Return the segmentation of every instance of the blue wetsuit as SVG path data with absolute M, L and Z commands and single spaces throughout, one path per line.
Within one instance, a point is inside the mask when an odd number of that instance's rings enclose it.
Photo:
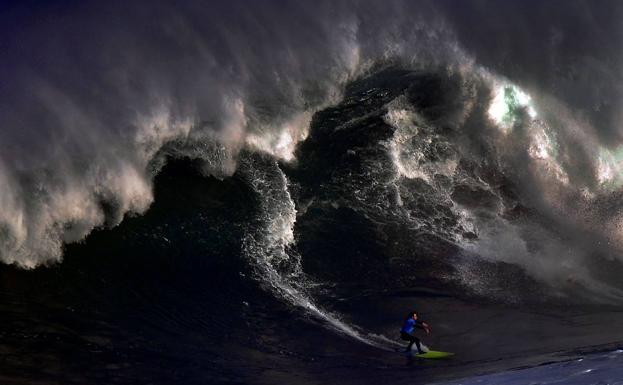
M 414 320 L 413 318 L 409 318 L 405 320 L 405 321 L 400 331 L 401 338 L 404 340 L 409 341 L 409 344 L 406 351 L 410 351 L 414 343 L 415 343 L 419 353 L 423 353 L 421 347 L 420 340 L 412 334 L 416 328 L 424 329 L 423 321 L 419 320 Z
M 408 334 L 412 334 L 414 331 L 416 327 L 421 328 L 423 328 L 422 323 L 419 319 L 417 320 L 412 319 L 414 318 L 410 318 L 406 320 L 405 321 L 400 331 Z

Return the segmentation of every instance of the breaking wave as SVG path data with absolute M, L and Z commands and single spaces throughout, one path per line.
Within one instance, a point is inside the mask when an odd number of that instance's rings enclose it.
M 160 1 L 151 7 L 115 3 L 45 11 L 66 15 L 64 19 L 47 18 L 38 24 L 21 24 L 23 8 L 16 6 L 3 16 L 4 29 L 22 37 L 2 41 L 8 53 L 0 97 L 3 125 L 0 135 L 0 260 L 28 269 L 62 260 L 64 244 L 81 241 L 94 229 L 118 225 L 126 216 L 144 213 L 153 201 L 153 180 L 170 157 L 199 159 L 203 174 L 225 179 L 238 171 L 257 196 L 258 215 L 243 239 L 245 257 L 256 267 L 257 278 L 286 301 L 299 306 L 334 329 L 373 346 L 389 346 L 382 336 L 369 335 L 317 304 L 310 287 L 319 280 L 303 272 L 303 256 L 297 245 L 297 220 L 315 209 L 333 212 L 344 207 L 364 219 L 386 248 L 387 260 L 409 264 L 424 261 L 438 270 L 421 270 L 445 284 L 469 288 L 478 295 L 508 300 L 525 297 L 525 286 L 539 286 L 552 297 L 573 296 L 596 302 L 622 303 L 623 289 L 617 277 L 622 249 L 620 188 L 623 183 L 620 141 L 606 145 L 600 123 L 592 115 L 577 113 L 571 101 L 518 75 L 512 79 L 498 68 L 481 63 L 471 43 L 460 38 L 447 8 L 424 2 L 352 2 L 312 4 L 295 2 L 258 5 L 235 2 L 207 7 L 193 1 L 174 6 Z

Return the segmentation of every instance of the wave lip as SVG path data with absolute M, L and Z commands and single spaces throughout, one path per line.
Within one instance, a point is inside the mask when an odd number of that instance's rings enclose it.
M 407 9 L 434 14 L 431 9 L 404 2 L 381 6 L 373 2 L 310 5 L 304 2 L 251 4 L 231 3 L 209 5 L 194 0 L 173 6 L 162 2 L 130 5 L 115 1 L 104 4 L 86 3 L 79 8 L 69 4 L 31 9 L 26 5 L 15 5 L 1 16 L 6 57 L 0 93 L 3 127 L 0 133 L 1 202 L 8 207 L 0 217 L 0 260 L 27 268 L 61 260 L 63 244 L 79 241 L 94 229 L 118 224 L 125 215 L 143 214 L 152 201 L 153 179 L 167 156 L 198 158 L 204 160 L 204 173 L 226 178 L 235 172 L 240 151 L 249 150 L 264 152 L 280 159 L 293 160 L 294 147 L 307 136 L 308 123 L 314 112 L 339 100 L 345 84 L 377 65 L 392 61 L 447 62 L 464 60 L 448 29 L 434 17 L 404 16 Z

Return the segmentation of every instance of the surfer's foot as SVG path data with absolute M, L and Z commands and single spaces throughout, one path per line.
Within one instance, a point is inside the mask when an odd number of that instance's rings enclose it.
M 424 354 L 427 352 L 421 351 L 419 351 L 418 354 Z

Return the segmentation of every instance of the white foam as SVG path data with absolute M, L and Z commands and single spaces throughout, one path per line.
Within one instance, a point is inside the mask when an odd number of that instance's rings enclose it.
M 391 102 L 384 120 L 395 129 L 391 139 L 385 142 L 393 165 L 396 169 L 397 177 L 405 177 L 410 179 L 419 178 L 430 182 L 432 177 L 437 174 L 452 176 L 457 166 L 457 161 L 454 157 L 435 162 L 425 161 L 425 153 L 429 148 L 435 135 L 433 131 L 419 115 L 408 104 L 405 99 L 401 97 Z
M 341 320 L 339 316 L 323 309 L 316 305 L 309 295 L 305 293 L 305 287 L 311 283 L 302 271 L 300 257 L 294 250 L 294 227 L 296 220 L 296 210 L 288 188 L 288 180 L 276 162 L 267 160 L 262 162 L 246 159 L 243 166 L 243 171 L 247 179 L 257 194 L 260 201 L 260 217 L 262 224 L 259 229 L 250 229 L 243 242 L 246 255 L 259 270 L 258 278 L 269 285 L 279 296 L 293 305 L 302 309 L 323 322 L 330 328 L 366 344 L 387 349 L 396 343 L 385 338 L 374 335 L 366 335 L 356 327 Z M 289 267 L 285 269 L 281 268 L 285 263 Z

